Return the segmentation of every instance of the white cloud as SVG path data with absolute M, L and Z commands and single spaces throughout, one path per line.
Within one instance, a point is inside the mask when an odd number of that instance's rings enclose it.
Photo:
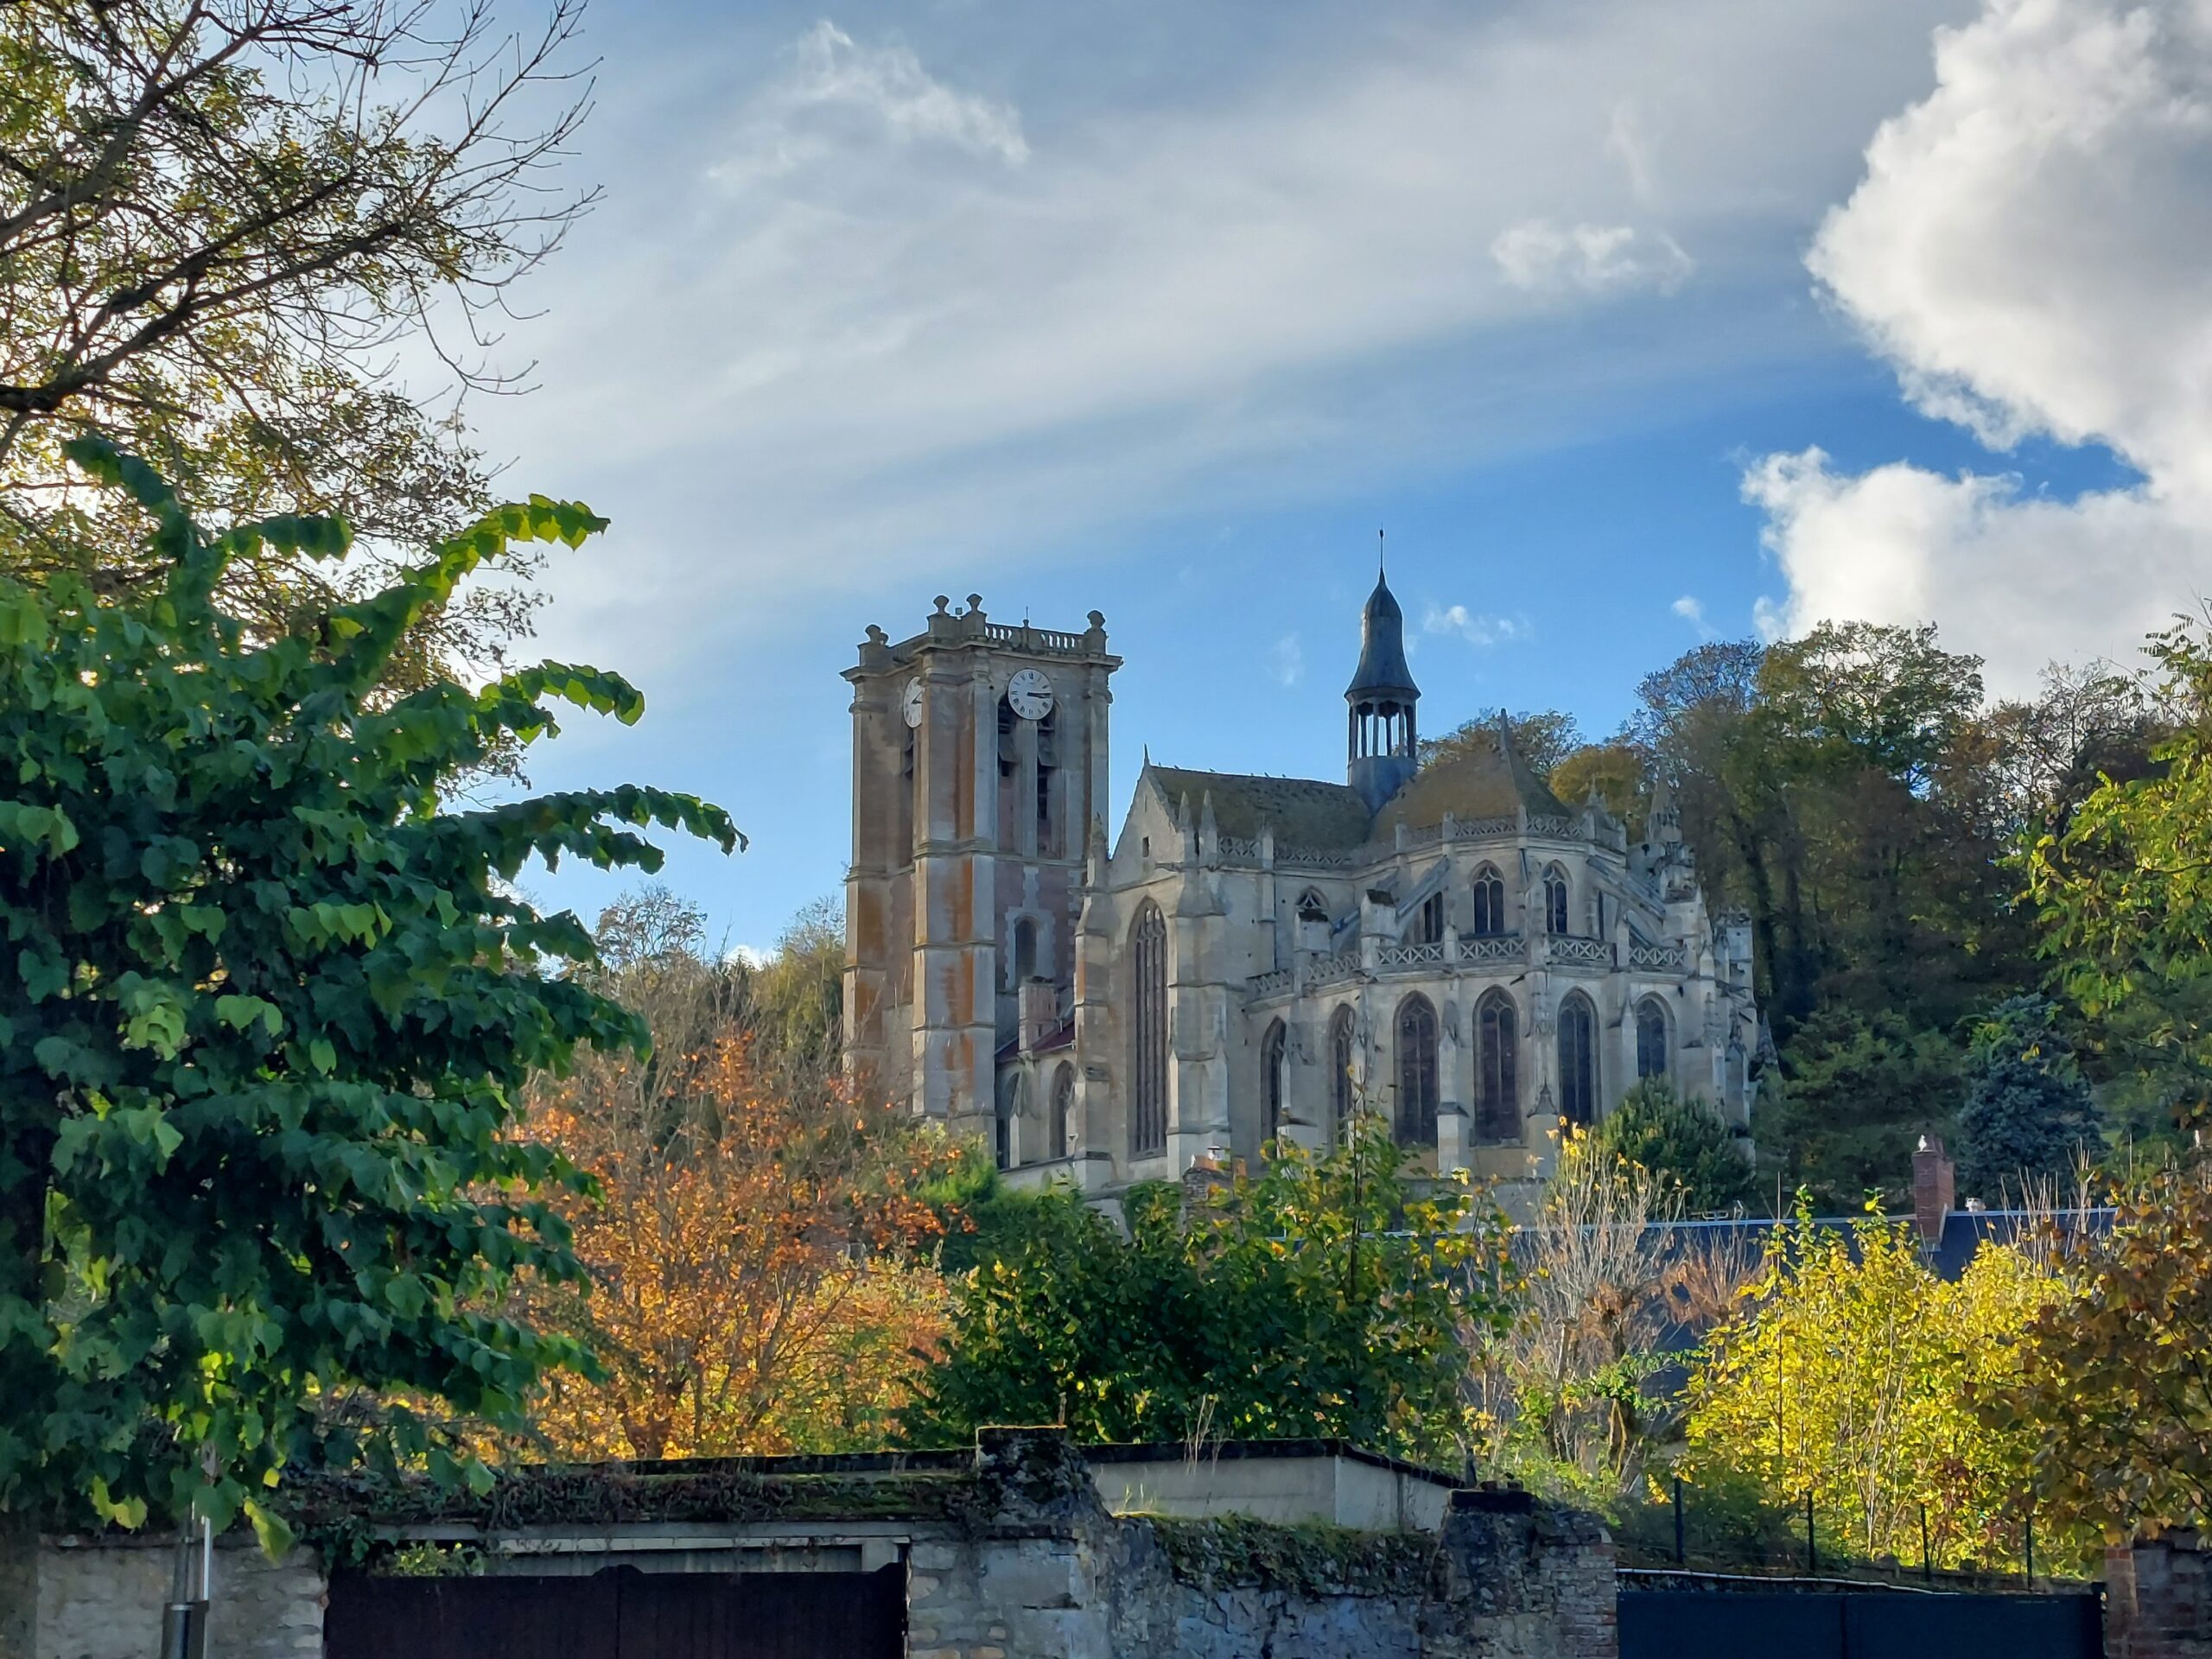
M 1746 474 L 1745 496 L 1768 512 L 1767 538 L 1791 585 L 1777 620 L 1793 632 L 1827 615 L 1940 622 L 1953 642 L 1988 657 L 1993 686 L 2016 690 L 2050 658 L 2131 657 L 2142 632 L 2188 604 L 2212 567 L 2212 7 L 2194 0 L 1986 0 L 1978 18 L 1936 33 L 1936 89 L 1881 127 L 1866 149 L 1865 181 L 1823 223 L 1807 262 L 1836 305 L 1896 368 L 1909 399 L 1928 414 L 1967 424 L 1986 445 L 2003 449 L 2031 435 L 2108 446 L 2141 474 L 2141 482 L 2061 501 L 2037 498 L 2008 474 L 1942 475 L 1899 462 L 1857 475 L 1834 472 L 1821 451 L 1766 457 Z
M 608 200 L 526 295 L 548 319 L 518 327 L 512 350 L 539 360 L 542 391 L 477 411 L 490 448 L 528 458 L 517 484 L 581 494 L 616 520 L 618 559 L 563 561 L 550 579 L 549 651 L 676 664 L 787 624 L 781 601 L 853 587 L 936 581 L 950 549 L 977 586 L 1009 556 L 1105 544 L 1119 525 L 1208 505 L 1294 501 L 1586 435 L 1657 384 L 1772 367 L 1827 348 L 1774 302 L 1807 232 L 1807 204 L 1831 199 L 1872 123 L 1923 80 L 1926 28 L 1961 0 L 1685 0 L 1669 9 L 1598 0 L 1583 6 L 1404 14 L 1385 29 L 1300 7 L 1223 24 L 1178 15 L 1179 73 L 1160 75 L 1156 33 L 1006 14 L 979 52 L 968 26 L 924 10 L 894 41 L 848 20 L 768 36 L 753 19 L 693 33 L 655 59 L 643 30 L 611 40 L 601 119 L 585 135 Z M 1609 307 L 1605 340 L 1555 322 L 1562 310 Z M 1640 307 L 1704 308 L 1668 329 L 1637 328 Z M 1687 246 L 1697 249 L 1699 280 L 1667 299 Z
M 1472 613 L 1462 604 L 1441 607 L 1432 602 L 1426 607 L 1421 626 L 1427 633 L 1454 635 L 1478 647 L 1486 648 L 1525 639 L 1534 631 L 1527 617 Z
M 1295 684 L 1302 676 L 1305 664 L 1300 634 L 1294 632 L 1283 636 L 1276 641 L 1269 654 L 1270 671 L 1278 683 L 1287 688 Z
M 1693 595 L 1685 594 L 1675 601 L 1670 607 L 1673 613 L 1688 622 L 1700 638 L 1709 639 L 1713 637 L 1713 631 L 1708 624 L 1701 601 Z
M 1694 266 L 1688 255 L 1664 232 L 1641 232 L 1629 226 L 1603 226 L 1584 224 L 1564 228 L 1547 219 L 1529 219 L 1509 227 L 1492 242 L 1490 254 L 1511 287 L 1533 292 L 1578 291 L 1586 295 L 1602 295 L 1643 287 L 1669 294 L 1678 289 Z

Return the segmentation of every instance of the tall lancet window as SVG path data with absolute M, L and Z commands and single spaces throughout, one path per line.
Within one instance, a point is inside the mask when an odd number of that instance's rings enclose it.
M 1414 995 L 1400 1005 L 1396 1023 L 1397 1096 L 1395 1120 L 1396 1136 L 1401 1144 L 1410 1146 L 1434 1145 L 1439 1102 L 1438 1024 L 1433 1008 L 1425 997 Z
M 1167 1060 L 1167 935 L 1163 916 L 1157 904 L 1147 899 L 1140 908 L 1131 927 L 1129 955 L 1133 988 L 1131 1126 L 1131 1153 L 1139 1157 L 1164 1152 L 1166 1141 Z
M 1494 989 L 1484 995 L 1477 1013 L 1477 1132 L 1479 1139 L 1491 1142 L 1514 1141 L 1521 1137 L 1517 1065 L 1518 1013 L 1507 993 Z
M 1569 996 L 1560 1007 L 1557 1025 L 1560 1111 L 1568 1122 L 1586 1128 L 1594 1122 L 1598 1091 L 1595 1014 L 1587 999 L 1578 994 Z

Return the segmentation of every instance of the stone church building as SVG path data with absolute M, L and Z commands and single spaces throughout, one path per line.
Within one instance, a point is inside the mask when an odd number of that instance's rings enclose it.
M 1017 1182 L 1064 1179 L 1101 1197 L 1141 1179 L 1178 1177 L 1199 1157 L 1255 1159 L 1271 1138 L 1327 1147 L 1355 1109 L 1382 1111 L 1425 1164 L 1513 1179 L 1544 1173 L 1559 1122 L 1599 1120 L 1641 1077 L 1664 1077 L 1746 1135 L 1758 1032 L 1748 925 L 1709 914 L 1663 785 L 1638 844 L 1597 800 L 1563 804 L 1515 750 L 1501 721 L 1495 746 L 1423 766 L 1400 607 L 1380 579 L 1364 609 L 1359 661 L 1348 690 L 1344 782 L 1191 771 L 1147 762 L 1111 849 L 1104 835 L 1112 656 L 1098 612 L 1080 633 L 990 622 L 975 595 L 957 612 L 941 596 L 921 632 L 897 643 L 872 626 L 846 678 L 853 685 L 853 844 L 847 892 L 847 1058 L 856 1074 L 957 1130 L 988 1138 Z

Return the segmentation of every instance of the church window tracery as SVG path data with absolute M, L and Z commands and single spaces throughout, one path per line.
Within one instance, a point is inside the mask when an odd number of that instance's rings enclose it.
M 1473 906 L 1472 931 L 1478 936 L 1497 936 L 1508 931 L 1505 907 L 1505 887 L 1495 867 L 1485 865 L 1477 871 L 1471 887 Z
M 1547 868 L 1543 877 L 1543 890 L 1547 931 L 1557 937 L 1569 934 L 1569 888 L 1565 873 L 1558 865 Z
M 1416 993 L 1400 1005 L 1396 1022 L 1397 1096 L 1395 1122 L 1396 1139 L 1408 1147 L 1434 1144 L 1439 1099 L 1438 1027 L 1434 1009 L 1426 998 Z
M 1166 1142 L 1167 1046 L 1166 1020 L 1166 929 L 1159 905 L 1147 899 L 1140 908 L 1132 924 L 1130 951 L 1135 995 L 1132 1027 L 1132 1152 L 1139 1157 L 1164 1152 Z
M 1568 1122 L 1586 1128 L 1594 1122 L 1598 1089 L 1594 1011 L 1586 998 L 1578 994 L 1568 997 L 1560 1007 L 1557 1025 L 1560 1111 Z
M 1521 1138 L 1517 1066 L 1518 1014 L 1510 996 L 1502 990 L 1492 990 L 1484 996 L 1477 1011 L 1477 1135 L 1487 1142 L 1511 1142 Z

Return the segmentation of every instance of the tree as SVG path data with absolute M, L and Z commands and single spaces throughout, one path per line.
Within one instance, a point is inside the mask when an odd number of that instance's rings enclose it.
M 2178 1527 L 2201 1527 L 2212 1510 L 2212 1382 L 2205 1365 L 2212 1346 L 2212 1166 L 2200 1157 L 2165 1168 L 2121 1193 L 2109 1233 L 2076 1233 L 2065 1272 L 2072 1294 L 2044 1306 L 2026 1331 L 2018 1387 L 1983 1393 L 1982 1416 L 1995 1432 L 2026 1437 L 2033 1447 L 2029 1470 L 2040 1505 L 2073 1516 L 2112 1543 Z
M 0 1033 L 0 1499 L 19 1517 L 55 1508 L 130 1523 L 196 1510 L 221 1529 L 242 1509 L 268 1531 L 267 1491 L 289 1467 L 359 1459 L 459 1471 L 458 1424 L 513 1427 L 542 1376 L 587 1363 L 575 1342 L 493 1312 L 520 1273 L 560 1281 L 578 1271 L 553 1193 L 579 1191 L 583 1179 L 553 1149 L 512 1135 L 525 1077 L 564 1069 L 579 1042 L 607 1052 L 645 1042 L 640 1022 L 586 984 L 547 968 L 589 959 L 592 940 L 571 915 L 540 915 L 510 884 L 531 856 L 653 869 L 660 854 L 626 825 L 663 824 L 735 845 L 726 815 L 689 797 L 627 785 L 446 810 L 440 788 L 501 741 L 550 735 L 554 699 L 636 720 L 641 699 L 618 677 L 547 664 L 472 692 L 442 680 L 383 708 L 372 705 L 391 651 L 469 573 L 517 540 L 580 542 L 604 521 L 542 498 L 494 512 L 388 590 L 265 641 L 213 600 L 233 557 L 270 545 L 300 556 L 342 557 L 350 540 L 341 521 L 288 518 L 206 535 L 143 463 L 85 439 L 70 459 L 132 499 L 156 526 L 146 556 L 167 568 L 162 584 L 110 599 L 67 572 L 35 590 L 0 578 L 0 906 L 13 984 Z
M 1597 1128 L 1595 1140 L 1601 1147 L 1654 1174 L 1674 1195 L 1678 1208 L 1694 1216 L 1724 1212 L 1755 1198 L 1756 1183 L 1751 1160 L 1729 1128 L 1703 1101 L 1682 1101 L 1664 1081 L 1645 1078 L 1630 1090 Z
M 1638 746 L 1618 736 L 1607 742 L 1585 745 L 1565 756 L 1551 771 L 1548 782 L 1560 799 L 1571 805 L 1580 804 L 1594 791 L 1608 812 L 1623 823 L 1631 842 L 1642 837 L 1649 805 L 1650 760 Z
M 2101 1147 L 2094 1101 L 2057 1022 L 2056 1005 L 2044 996 L 2029 995 L 2000 1002 L 1974 1029 L 1964 1067 L 1965 1096 L 1958 1120 L 1961 1147 L 1958 1173 L 1967 1188 L 1984 1199 L 1995 1198 L 2007 1186 L 2024 1192 L 2032 1183 L 2056 1179 Z
M 2085 1015 L 2127 1043 L 2126 1055 L 2174 1077 L 2184 1116 L 2200 1116 L 2212 1097 L 2212 1027 L 2204 991 L 2212 976 L 2212 626 L 2183 621 L 2150 640 L 2169 732 L 2151 747 L 2151 773 L 2126 779 L 2106 774 L 2063 827 L 2042 835 L 2028 852 L 2028 895 L 2037 905 L 2056 982 Z
M 0 567 L 22 575 L 76 569 L 104 593 L 162 585 L 168 565 L 135 552 L 141 518 L 129 504 L 86 491 L 63 461 L 64 442 L 89 429 L 148 458 L 207 510 L 232 519 L 303 509 L 336 513 L 373 545 L 344 567 L 315 561 L 275 537 L 237 548 L 222 578 L 228 610 L 257 629 L 274 632 L 368 593 L 488 504 L 488 468 L 454 429 L 389 378 L 395 344 L 421 336 L 462 387 L 512 385 L 480 364 L 509 286 L 550 252 L 588 198 L 558 189 L 550 176 L 585 111 L 563 61 L 579 21 L 575 0 L 556 0 L 534 34 L 502 39 L 485 3 L 448 9 L 423 0 L 21 0 L 0 18 Z M 386 662 L 387 679 L 411 686 L 456 656 L 482 658 L 524 629 L 531 601 L 514 586 L 486 585 L 428 604 Z M 500 555 L 526 572 L 535 556 L 520 545 Z
M 1381 1450 L 1459 1462 L 1470 1443 L 1464 1402 L 1470 1333 L 1494 1331 L 1506 1316 L 1503 1221 L 1457 1182 L 1418 1197 L 1382 1115 L 1362 1113 L 1348 1146 L 1318 1158 L 1286 1143 L 1258 1177 L 1239 1173 L 1187 1215 L 1173 1185 L 1135 1189 L 1125 1202 L 1127 1235 L 1069 1192 L 1043 1195 L 955 1292 L 949 1346 L 902 1416 L 904 1437 L 917 1445 L 963 1445 L 983 1423 L 1065 1421 L 1084 1441 L 1338 1436 Z
M 1559 763 L 1585 745 L 1579 725 L 1573 715 L 1556 710 L 1523 711 L 1505 717 L 1514 749 L 1539 776 L 1548 776 Z M 1466 754 L 1487 754 L 1497 751 L 1497 715 L 1472 719 L 1440 737 L 1421 741 L 1421 764 L 1427 766 Z
M 1781 1076 L 1763 1090 L 1754 1110 L 1754 1135 L 1764 1171 L 1788 1190 L 1803 1185 L 1832 1211 L 1852 1211 L 1869 1191 L 1878 1192 L 1891 1207 L 1909 1199 L 1910 1153 L 1923 1133 L 1951 1138 L 1958 1095 L 1959 1055 L 1945 1033 L 1915 1028 L 1899 1015 L 1832 1007 L 1804 1022 L 1782 1054 Z
M 1956 1283 L 1947 1283 L 1923 1260 L 1910 1222 L 1887 1221 L 1872 1211 L 1850 1228 L 1817 1221 L 1802 1194 L 1795 1222 L 1777 1233 L 1735 1315 L 1711 1332 L 1687 1386 L 1686 1448 L 1679 1468 L 1694 1486 L 1749 1484 L 1778 1506 L 1813 1505 L 1818 1533 L 1862 1558 L 1917 1556 L 1923 1505 L 1936 1560 L 2016 1558 L 2023 1548 L 2032 1433 L 1986 1421 L 1975 1403 L 2018 1386 L 2021 1334 L 2061 1294 L 2057 1280 L 2031 1253 L 1985 1242 Z M 2037 1516 L 2037 1539 L 2056 1558 L 2072 1541 L 2068 1516 L 2055 1513 Z
M 604 1363 L 602 1376 L 550 1378 L 537 1425 L 569 1455 L 637 1458 L 842 1450 L 877 1444 L 942 1328 L 943 1282 L 915 1254 L 938 1234 L 940 1220 L 919 1194 L 950 1157 L 942 1135 L 919 1131 L 891 1107 L 840 1098 L 825 1109 L 759 1086 L 743 1035 L 726 1024 L 685 1059 L 677 1090 L 650 1075 L 669 1052 L 664 1040 L 650 1060 L 623 1052 L 594 1058 L 567 1078 L 545 1078 L 535 1091 L 529 1132 L 592 1176 L 599 1192 L 562 1204 L 589 1279 L 589 1295 L 540 1295 L 547 1316 L 588 1341 Z
M 1565 1499 L 1611 1510 L 1640 1484 L 1654 1453 L 1679 1433 L 1679 1411 L 1663 1382 L 1679 1333 L 1716 1320 L 1732 1301 L 1748 1263 L 1727 1247 L 1686 1249 L 1665 1224 L 1681 1215 L 1681 1188 L 1590 1133 L 1567 1128 L 1532 1224 L 1516 1236 L 1515 1251 L 1522 1277 L 1511 1323 L 1478 1344 L 1475 1393 L 1478 1426 L 1488 1440 L 1484 1461 Z

